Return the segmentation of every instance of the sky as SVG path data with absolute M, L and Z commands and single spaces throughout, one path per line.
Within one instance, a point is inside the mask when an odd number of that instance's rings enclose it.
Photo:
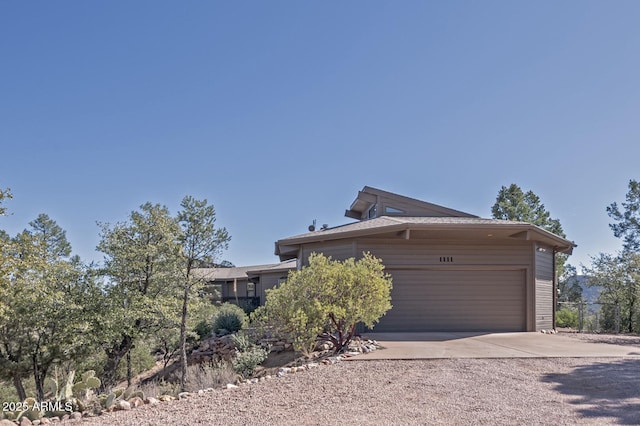
M 640 1 L 399 1 L 308 2 L 290 1 L 127 1 L 95 2 L 69 1 L 0 2 L 0 188 L 11 188 L 14 198 L 4 203 L 10 215 L 0 218 L 0 227 L 14 236 L 41 213 L 46 213 L 64 229 L 75 253 L 85 260 L 100 262 L 98 223 L 121 223 L 144 202 L 161 203 L 175 214 L 184 195 L 207 199 L 216 209 L 217 225 L 228 229 L 232 242 L 222 257 L 238 266 L 275 263 L 274 241 L 305 232 L 314 219 L 331 227 L 351 222 L 343 214 L 363 187 L 367 185 L 489 218 L 500 187 L 514 183 L 537 194 L 553 218 L 559 219 L 568 237 L 578 245 L 569 261 L 574 266 L 589 265 L 591 256 L 621 249 L 621 242 L 610 232 L 606 206 L 624 201 L 630 179 L 640 180 Z

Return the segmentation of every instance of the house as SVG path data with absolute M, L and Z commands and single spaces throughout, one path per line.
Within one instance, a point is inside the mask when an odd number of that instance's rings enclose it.
M 200 268 L 195 271 L 196 275 L 205 280 L 206 284 L 204 288 L 205 296 L 213 302 L 218 303 L 228 302 L 236 304 L 250 311 L 265 303 L 265 290 L 274 287 L 287 278 L 288 272 L 296 268 L 296 259 L 273 264 L 259 265 L 240 267 L 228 267 Z
M 399 331 L 534 331 L 553 328 L 556 291 L 555 253 L 571 253 L 576 244 L 530 223 L 482 218 L 449 208 L 369 187 L 364 187 L 344 215 L 357 221 L 341 226 L 321 229 L 277 241 L 275 251 L 282 261 L 298 259 L 303 266 L 312 252 L 319 252 L 340 260 L 362 256 L 362 252 L 368 252 L 381 259 L 393 279 L 392 307 L 374 328 L 378 332 Z

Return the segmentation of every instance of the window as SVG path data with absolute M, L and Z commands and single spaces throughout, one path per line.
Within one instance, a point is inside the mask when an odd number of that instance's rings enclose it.
M 371 206 L 368 211 L 368 217 L 369 219 L 374 218 L 377 216 L 377 205 L 375 204 Z
M 248 282 L 247 285 L 247 297 L 252 297 L 252 298 L 256 296 L 255 283 L 251 282 Z
M 221 301 L 223 293 L 222 284 L 216 283 L 210 283 L 203 288 L 203 292 L 208 299 L 213 302 Z
M 402 214 L 406 212 L 404 211 L 390 206 L 386 206 L 385 209 L 385 213 L 390 214 Z

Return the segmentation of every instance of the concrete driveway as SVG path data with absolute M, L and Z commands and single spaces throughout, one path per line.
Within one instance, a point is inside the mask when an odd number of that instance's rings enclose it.
M 355 360 L 468 358 L 530 358 L 579 357 L 640 357 L 640 348 L 603 343 L 592 343 L 556 334 L 546 334 L 535 332 L 501 333 L 441 332 L 432 333 L 366 333 L 362 338 L 375 340 L 384 348 L 367 354 L 363 354 L 349 359 Z

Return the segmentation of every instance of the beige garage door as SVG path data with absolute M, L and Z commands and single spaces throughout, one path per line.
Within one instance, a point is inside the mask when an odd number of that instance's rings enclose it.
M 430 270 L 389 270 L 393 278 L 392 303 L 393 307 L 374 328 L 375 332 L 398 331 L 525 331 L 525 287 L 524 270 L 484 270 L 480 271 Z

